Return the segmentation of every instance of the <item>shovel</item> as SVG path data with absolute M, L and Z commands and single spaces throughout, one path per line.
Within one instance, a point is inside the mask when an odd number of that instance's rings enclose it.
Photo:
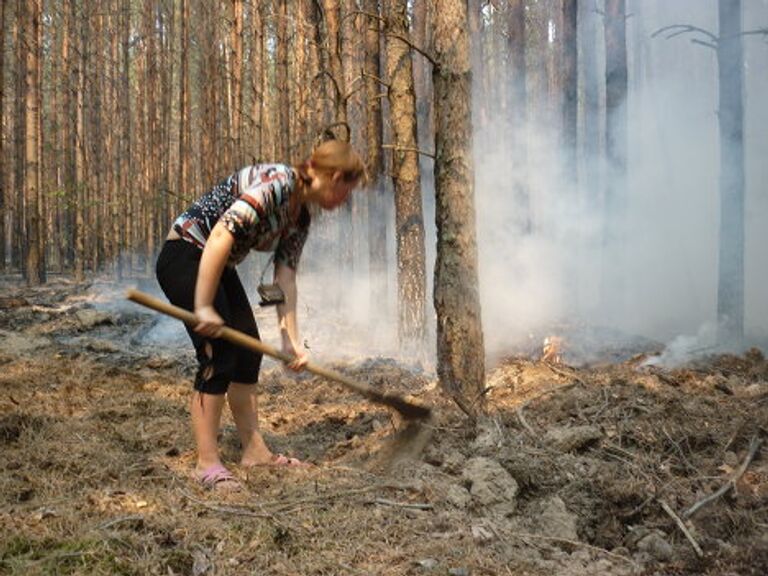
M 303 369 L 338 383 L 374 402 L 395 409 L 406 421 L 427 420 L 431 414 L 431 409 L 425 406 L 412 403 L 397 395 L 380 391 L 366 384 L 352 379 L 336 371 L 308 362 Z M 220 331 L 218 337 L 232 343 L 285 362 L 291 362 L 294 358 L 255 338 L 234 329 L 224 326 Z M 127 293 L 128 299 L 139 304 L 180 320 L 190 326 L 194 326 L 199 322 L 192 312 L 175 306 L 134 289 L 130 289 Z

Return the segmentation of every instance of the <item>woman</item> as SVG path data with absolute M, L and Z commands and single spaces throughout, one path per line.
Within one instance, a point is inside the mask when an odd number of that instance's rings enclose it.
M 310 226 L 310 205 L 331 211 L 344 203 L 352 190 L 364 177 L 364 166 L 358 154 L 346 142 L 331 140 L 317 146 L 308 161 L 296 167 L 279 164 L 249 166 L 233 174 L 195 202 L 176 219 L 158 258 L 156 270 L 160 285 L 172 304 L 194 311 L 200 323 L 188 331 L 195 348 L 199 365 L 191 405 L 192 427 L 197 449 L 196 477 L 208 488 L 235 488 L 239 485 L 220 460 L 217 437 L 226 395 L 243 448 L 241 466 L 259 465 L 302 466 L 298 460 L 271 453 L 259 431 L 256 388 L 262 355 L 215 338 L 224 324 L 258 338 L 258 331 L 249 301 L 235 269 L 251 249 L 274 252 L 275 282 L 284 292 L 284 302 L 276 307 L 284 352 L 295 358 L 287 367 L 300 371 L 308 359 L 300 350 L 296 314 L 296 270 Z

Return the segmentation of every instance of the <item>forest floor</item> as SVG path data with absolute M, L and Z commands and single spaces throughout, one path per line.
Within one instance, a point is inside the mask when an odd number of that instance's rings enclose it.
M 419 458 L 381 467 L 393 432 L 403 426 L 388 409 L 371 404 L 343 388 L 311 375 L 287 376 L 275 363 L 265 366 L 261 384 L 262 428 L 273 449 L 314 462 L 309 469 L 262 468 L 243 470 L 237 466 L 238 442 L 229 417 L 222 431 L 223 456 L 245 488 L 237 493 L 206 492 L 190 476 L 194 453 L 187 415 L 194 364 L 189 346 L 183 340 L 173 347 L 152 339 L 158 315 L 124 303 L 122 288 L 108 283 L 81 285 L 57 279 L 36 290 L 6 281 L 0 289 L 0 574 L 369 575 L 763 575 L 768 573 L 768 463 L 764 440 L 768 432 L 768 363 L 758 349 L 741 356 L 708 356 L 672 370 L 643 363 L 654 350 L 626 346 L 586 365 L 544 363 L 539 354 L 514 351 L 487 371 L 487 415 L 473 427 L 456 407 L 442 397 L 434 377 L 385 358 L 361 357 L 333 365 L 356 379 L 435 407 L 431 438 Z

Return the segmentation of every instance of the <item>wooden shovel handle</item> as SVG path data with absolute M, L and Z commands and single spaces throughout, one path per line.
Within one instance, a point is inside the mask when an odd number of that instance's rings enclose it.
M 398 396 L 381 392 L 364 383 L 352 379 L 334 370 L 309 362 L 304 367 L 307 371 L 339 383 L 361 394 L 371 400 L 391 406 L 407 417 L 425 418 L 430 415 L 430 408 L 409 403 Z M 135 289 L 130 289 L 126 295 L 129 300 L 182 321 L 192 327 L 199 323 L 194 313 L 161 300 Z M 231 328 L 223 326 L 218 337 L 238 345 L 285 362 L 291 362 L 295 357 L 284 353 L 258 339 Z

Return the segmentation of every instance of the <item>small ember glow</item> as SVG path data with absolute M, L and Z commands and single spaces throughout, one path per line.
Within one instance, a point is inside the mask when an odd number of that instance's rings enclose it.
M 549 336 L 544 338 L 543 344 L 541 361 L 545 362 L 549 362 L 557 364 L 561 363 L 561 354 L 563 342 L 562 338 L 557 336 Z

